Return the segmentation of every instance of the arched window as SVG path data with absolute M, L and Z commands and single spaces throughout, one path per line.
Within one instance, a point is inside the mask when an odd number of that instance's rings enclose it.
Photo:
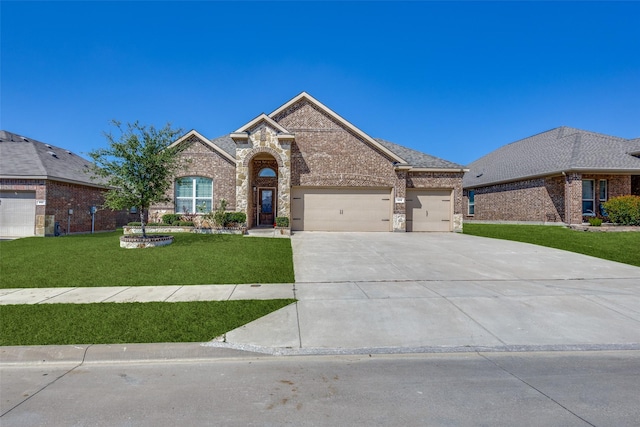
M 276 177 L 276 174 L 274 170 L 270 168 L 266 167 L 262 169 L 259 172 L 258 176 L 261 177 Z
M 202 177 L 183 177 L 176 180 L 175 189 L 175 209 L 176 213 L 188 213 L 209 212 L 212 210 L 213 190 L 213 179 Z

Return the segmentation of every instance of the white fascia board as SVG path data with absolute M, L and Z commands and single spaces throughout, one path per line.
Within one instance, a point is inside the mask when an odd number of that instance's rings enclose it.
M 406 161 L 376 141 L 371 137 L 323 104 L 305 92 L 303 92 L 269 114 L 269 117 L 273 117 L 303 99 L 306 99 L 323 110 L 348 129 L 352 131 L 378 150 L 386 154 L 393 159 L 401 163 L 407 164 Z
M 249 138 L 249 134 L 246 132 L 233 132 L 235 133 L 231 133 L 230 136 L 234 141 L 239 140 L 246 140 Z
M 208 139 L 195 130 L 191 130 L 174 142 L 167 147 L 172 148 L 179 145 L 191 136 L 195 136 L 210 147 L 227 159 L 234 163 L 236 162 L 235 158 L 212 142 Z
M 295 134 L 285 133 L 281 134 L 279 134 L 278 133 L 277 138 L 279 141 L 285 141 L 294 140 L 295 138 Z
M 411 167 L 410 172 L 468 172 L 469 170 L 470 169 L 462 168 L 412 168 Z

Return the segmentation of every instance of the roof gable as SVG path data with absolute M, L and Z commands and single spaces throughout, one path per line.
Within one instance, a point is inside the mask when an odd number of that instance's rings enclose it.
M 278 122 L 278 117 L 284 114 L 298 103 L 305 102 L 312 104 L 342 126 L 362 139 L 366 143 L 399 163 L 406 164 L 407 162 L 396 153 L 392 152 L 386 147 L 346 120 L 329 108 L 305 92 L 303 92 L 298 95 L 272 112 L 268 116 Z
M 230 136 L 235 142 L 246 141 L 249 137 L 250 133 L 263 125 L 270 127 L 276 131 L 278 140 L 291 140 L 295 137 L 290 132 L 264 113 L 262 113 L 254 119 L 249 122 L 235 131 Z
M 204 144 L 212 149 L 217 152 L 225 158 L 234 163 L 235 163 L 235 146 L 232 151 L 226 149 L 225 145 L 224 141 L 212 141 L 208 139 L 203 136 L 198 132 L 194 130 L 191 130 L 177 140 L 170 144 L 168 148 L 172 148 L 184 143 L 193 137 L 197 138 L 199 140 Z

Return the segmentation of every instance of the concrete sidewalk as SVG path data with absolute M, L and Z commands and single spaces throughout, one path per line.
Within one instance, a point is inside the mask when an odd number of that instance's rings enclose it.
M 294 284 L 240 284 L 238 285 L 200 285 L 178 286 L 141 286 L 119 287 L 83 287 L 0 289 L 0 305 L 17 304 L 90 303 L 113 302 L 125 303 L 130 302 L 156 302 L 219 301 L 257 299 L 261 300 L 294 298 Z

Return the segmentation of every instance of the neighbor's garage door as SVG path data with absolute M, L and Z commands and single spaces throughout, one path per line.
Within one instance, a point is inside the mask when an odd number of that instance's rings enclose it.
M 452 190 L 415 190 L 407 189 L 406 203 L 407 215 L 407 221 L 406 225 L 407 231 L 451 231 L 452 203 Z
M 319 231 L 390 231 L 391 223 L 391 189 L 371 189 L 353 188 L 345 189 L 292 187 L 292 230 Z
M 5 191 L 0 193 L 0 236 L 7 237 L 22 237 L 35 235 L 35 192 L 21 192 Z

